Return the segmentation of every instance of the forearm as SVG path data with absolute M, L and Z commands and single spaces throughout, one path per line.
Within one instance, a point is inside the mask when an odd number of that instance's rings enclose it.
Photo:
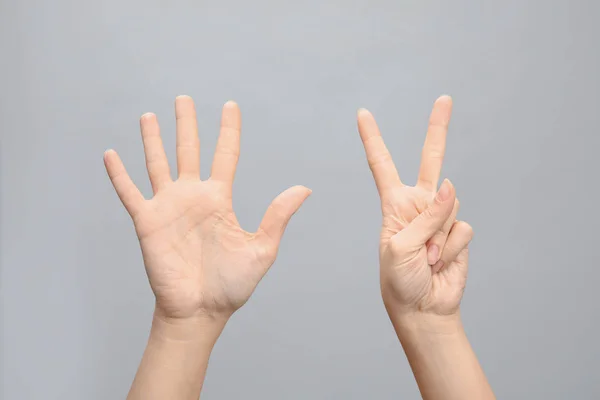
M 128 396 L 127 400 L 147 400 L 158 399 L 197 400 L 200 395 L 211 351 L 224 326 L 226 321 L 203 317 L 191 319 L 172 319 L 163 317 L 159 312 L 155 312 L 148 342 L 140 365 Z
M 468 341 L 459 315 L 447 316 L 438 316 L 427 314 L 413 314 L 401 317 L 391 316 L 392 321 L 406 354 L 416 379 L 423 398 L 427 400 L 450 399 L 465 400 L 474 399 L 479 400 L 496 399 L 482 369 Z

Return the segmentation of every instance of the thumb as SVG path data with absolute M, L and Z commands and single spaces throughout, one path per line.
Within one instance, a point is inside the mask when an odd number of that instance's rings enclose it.
M 273 246 L 276 250 L 278 246 L 282 236 L 289 221 L 292 216 L 300 207 L 306 199 L 313 191 L 303 186 L 295 186 L 286 190 L 277 196 L 272 202 L 265 213 L 258 230 L 257 236 L 261 236 L 261 240 L 269 241 L 269 246 Z
M 423 246 L 433 235 L 441 229 L 446 221 L 452 213 L 454 206 L 456 193 L 453 184 L 446 178 L 442 184 L 432 204 L 423 212 L 416 217 L 407 227 L 396 234 L 392 239 L 393 241 L 402 242 L 402 247 L 411 248 L 415 248 Z

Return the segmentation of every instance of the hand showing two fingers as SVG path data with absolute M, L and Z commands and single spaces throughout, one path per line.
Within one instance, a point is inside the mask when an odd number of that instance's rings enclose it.
M 366 109 L 358 112 L 358 127 L 381 200 L 383 219 L 380 244 L 380 268 L 382 295 L 387 308 L 393 312 L 432 312 L 438 314 L 449 314 L 457 311 L 466 282 L 468 259 L 468 244 L 472 237 L 472 229 L 467 223 L 456 220 L 459 205 L 453 185 L 448 180 L 444 181 L 436 194 L 446 143 L 446 137 L 453 101 L 447 96 L 442 96 L 434 104 L 425 141 L 417 184 L 413 187 L 404 185 L 400 179 L 390 154 L 385 145 L 373 116 Z

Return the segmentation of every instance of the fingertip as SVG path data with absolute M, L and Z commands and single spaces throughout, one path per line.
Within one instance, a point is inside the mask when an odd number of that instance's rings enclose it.
M 359 108 L 357 111 L 357 117 L 359 118 L 363 118 L 367 117 L 372 116 L 371 112 L 365 108 Z
M 305 200 L 312 195 L 312 189 L 308 188 L 303 186 L 304 194 L 304 200 Z
M 437 273 L 444 267 L 445 263 L 444 261 L 440 259 L 432 267 L 432 271 L 433 273 Z
M 191 96 L 187 95 L 178 95 L 175 100 L 176 117 L 183 116 L 183 115 L 187 116 L 188 114 L 193 112 L 195 107 L 194 102 Z
M 454 190 L 454 186 L 452 182 L 449 178 L 445 178 L 444 180 L 447 184 L 449 187 L 452 193 Z
M 109 162 L 110 158 L 115 156 L 116 155 L 117 155 L 116 151 L 113 149 L 112 148 L 105 150 L 105 152 L 103 154 L 103 159 L 105 164 L 107 164 Z
M 240 106 L 233 100 L 229 100 L 224 103 L 223 108 L 237 108 Z
M 436 99 L 436 102 L 451 102 L 453 101 L 451 96 L 448 94 L 444 94 L 440 96 Z
M 157 117 L 156 116 L 154 113 L 150 112 L 145 112 L 147 113 L 142 114 L 140 118 L 140 121 L 145 122 L 145 121 L 149 121 Z
M 312 194 L 312 190 L 309 188 L 301 185 L 297 185 L 287 189 L 293 194 L 300 195 L 306 198 Z
M 361 140 L 365 141 L 372 136 L 376 136 L 380 134 L 374 117 L 372 113 L 368 110 L 364 108 L 360 108 L 357 112 L 357 121 L 358 129 L 361 139 Z
M 454 188 L 454 187 L 450 180 L 446 178 L 442 183 L 438 192 L 436 196 L 436 200 L 441 203 L 444 202 L 449 199 L 453 196 Z
M 433 244 L 431 245 L 430 245 L 427 251 L 428 264 L 430 265 L 434 265 L 439 259 L 439 247 L 437 244 Z
M 191 117 L 196 118 L 195 104 L 191 96 L 187 95 L 178 95 L 175 100 L 175 108 L 176 120 L 185 117 Z
M 115 173 L 117 171 L 121 168 L 122 162 L 118 154 L 115 150 L 111 149 L 107 149 L 104 153 L 103 160 L 105 168 L 108 174 L 112 177 Z

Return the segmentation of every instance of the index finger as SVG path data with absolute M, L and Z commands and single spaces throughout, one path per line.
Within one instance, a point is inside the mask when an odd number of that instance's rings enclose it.
M 241 112 L 238 105 L 232 101 L 228 101 L 223 107 L 220 132 L 213 160 L 211 175 L 212 178 L 226 182 L 230 188 L 233 183 L 240 152 Z
M 421 163 L 417 185 L 433 192 L 437 189 L 437 186 L 441 172 L 443 160 L 445 152 L 447 132 L 452 110 L 452 100 L 450 96 L 445 95 L 438 98 L 434 104 L 430 117 L 427 134 L 422 152 Z
M 383 197 L 390 188 L 403 185 L 401 181 L 391 156 L 383 140 L 373 115 L 367 109 L 360 109 L 357 116 L 358 128 L 365 150 L 369 166 L 373 174 L 380 197 Z

